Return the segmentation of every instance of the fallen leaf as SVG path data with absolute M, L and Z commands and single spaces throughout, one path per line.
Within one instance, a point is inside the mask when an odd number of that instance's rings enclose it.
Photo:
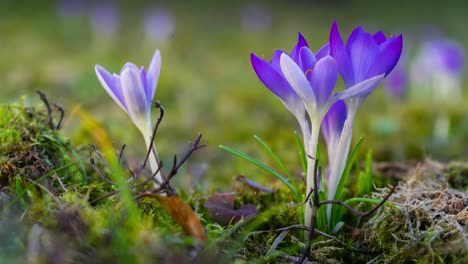
M 157 198 L 161 205 L 165 210 L 174 220 L 186 233 L 194 238 L 204 241 L 206 240 L 206 235 L 203 227 L 200 221 L 198 216 L 194 213 L 192 208 L 183 201 L 176 195 L 168 196 L 156 195 L 155 197 Z
M 249 220 L 256 216 L 258 212 L 255 205 L 251 204 L 247 204 L 242 207 L 238 209 L 234 209 L 234 201 L 235 199 L 233 195 L 229 193 L 222 194 L 216 194 L 212 196 L 208 197 L 203 206 L 207 209 L 209 215 L 216 222 L 223 225 L 227 225 L 231 223 L 235 223 L 242 219 Z

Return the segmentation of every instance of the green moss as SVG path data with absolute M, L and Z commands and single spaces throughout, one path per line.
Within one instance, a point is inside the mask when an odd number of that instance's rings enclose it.
M 467 162 L 457 161 L 452 161 L 447 164 L 445 176 L 446 177 L 448 182 L 452 187 L 457 189 L 468 190 L 468 164 Z
M 364 230 L 366 244 L 371 250 L 383 253 L 376 263 L 392 263 L 396 262 L 403 263 L 411 262 L 420 263 L 466 263 L 468 256 L 468 240 L 467 236 L 468 226 L 467 214 L 468 202 L 468 197 L 467 193 L 456 191 L 434 181 L 423 178 L 416 183 L 413 179 L 406 183 L 400 185 L 389 201 L 397 206 L 385 206 L 379 213 L 366 223 Z M 374 193 L 375 198 L 381 198 L 384 193 Z

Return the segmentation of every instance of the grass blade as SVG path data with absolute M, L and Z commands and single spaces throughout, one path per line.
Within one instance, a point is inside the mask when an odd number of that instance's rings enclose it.
M 283 162 L 280 159 L 264 141 L 259 137 L 255 135 L 254 136 L 254 137 L 265 149 L 271 156 L 280 167 L 286 175 L 292 184 L 296 191 L 297 192 L 299 192 L 300 189 L 299 188 L 296 181 L 294 179 L 291 174 L 287 169 Z
M 300 203 L 302 201 L 301 197 L 290 183 L 280 174 L 273 169 L 264 164 L 256 159 L 248 155 L 236 150 L 229 147 L 223 145 L 219 145 L 220 148 L 248 161 L 254 164 L 273 175 L 286 185 L 291 191 L 294 195 L 295 199 Z
M 297 147 L 299 151 L 299 154 L 302 167 L 305 174 L 307 173 L 307 164 L 306 155 L 303 142 L 302 141 L 299 136 L 299 135 L 296 130 L 294 133 L 294 134 Z
M 365 167 L 364 171 L 358 174 L 358 189 L 357 196 L 362 196 L 372 191 L 373 186 L 372 185 L 372 152 L 369 150 L 367 153 L 366 158 Z

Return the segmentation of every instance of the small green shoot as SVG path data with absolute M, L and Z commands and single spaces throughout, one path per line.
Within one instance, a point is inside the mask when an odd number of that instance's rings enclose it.
M 287 186 L 293 194 L 298 203 L 302 203 L 302 197 L 288 181 L 285 177 L 273 169 L 266 165 L 260 161 L 248 155 L 229 147 L 223 145 L 219 145 L 220 148 L 231 153 L 256 165 L 271 174 L 277 178 Z
M 299 153 L 299 155 L 301 163 L 304 173 L 307 173 L 307 164 L 306 155 L 303 142 L 302 141 L 300 138 L 300 137 L 296 130 L 294 133 L 296 143 Z
M 284 164 L 280 159 L 272 150 L 262 139 L 255 135 L 254 136 L 254 137 L 265 149 L 271 156 L 280 167 L 286 175 L 291 183 L 293 184 L 294 189 L 298 192 L 300 191 L 299 187 L 297 183 L 294 179 L 291 174 L 287 169 Z

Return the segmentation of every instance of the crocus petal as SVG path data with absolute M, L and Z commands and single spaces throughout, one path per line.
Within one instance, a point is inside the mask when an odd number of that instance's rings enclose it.
M 315 111 L 316 107 L 316 98 L 312 89 L 309 83 L 304 74 L 300 68 L 287 54 L 283 53 L 280 59 L 280 63 L 282 71 L 286 79 L 289 83 L 293 89 L 299 96 L 303 101 L 308 111 Z
M 327 150 L 330 163 L 333 162 L 336 155 L 336 153 L 344 125 L 347 118 L 347 111 L 345 103 L 343 100 L 339 100 L 332 105 L 327 113 L 324 118 L 322 124 L 321 129 L 327 145 Z
M 123 93 L 126 103 L 129 115 L 140 130 L 145 134 L 147 129 L 146 125 L 147 117 L 149 117 L 149 106 L 147 103 L 146 93 L 141 79 L 140 78 L 140 72 L 132 68 L 128 68 L 124 70 L 121 76 L 121 82 Z
M 96 65 L 95 68 L 96 73 L 99 80 L 106 91 L 111 97 L 120 107 L 126 111 L 125 102 L 121 87 L 120 85 L 115 85 L 114 79 L 113 77 L 109 72 L 99 65 Z
M 359 36 L 365 33 L 361 26 L 357 26 L 352 32 L 348 38 L 347 43 L 346 41 L 346 46 L 347 50 L 349 50 L 351 45 L 354 43 Z
M 140 75 L 140 79 L 145 90 L 145 94 L 148 106 L 149 104 L 150 106 L 152 99 L 151 94 L 151 90 L 150 90 L 148 85 L 147 74 L 144 67 L 141 67 L 140 71 L 139 69 Z
M 159 50 L 156 50 L 154 54 L 148 69 L 147 76 L 147 90 L 146 92 L 148 97 L 150 101 L 154 98 L 154 96 L 159 78 L 160 74 L 161 66 L 161 56 Z
M 276 71 L 274 67 L 264 60 L 256 56 L 255 54 L 251 53 L 251 62 L 254 69 L 256 73 L 259 78 L 267 88 L 271 90 L 274 94 L 284 101 L 286 101 L 288 97 L 293 96 L 295 93 L 280 73 Z
M 354 82 L 357 83 L 367 79 L 371 67 L 374 68 L 373 66 L 379 53 L 379 48 L 372 36 L 368 33 L 363 33 L 358 35 L 356 39 L 349 47 L 350 54 L 354 77 Z
M 336 20 L 332 26 L 330 33 L 330 54 L 336 61 L 338 66 L 338 70 L 342 77 L 347 87 L 354 85 L 354 79 L 350 59 L 347 53 L 340 34 Z
M 279 73 L 283 76 L 282 73 L 280 64 L 280 60 L 281 54 L 285 53 L 284 51 L 280 50 L 275 50 L 274 54 L 273 55 L 271 60 L 270 61 L 270 65 Z
M 374 39 L 378 45 L 379 45 L 387 40 L 387 39 L 383 32 L 381 31 L 377 31 L 373 36 Z
M 122 76 L 123 72 L 128 68 L 130 68 L 137 71 L 139 70 L 137 66 L 133 63 L 129 62 L 127 62 L 122 68 L 120 72 L 120 76 Z
M 324 57 L 328 55 L 330 55 L 330 45 L 331 44 L 327 43 L 318 50 L 315 57 L 316 57 L 317 60 L 319 60 Z
M 338 75 L 337 66 L 335 60 L 331 56 L 327 56 L 317 62 L 311 74 L 311 78 L 309 80 L 317 100 L 317 104 L 319 108 L 325 105 L 329 98 L 335 86 L 337 79 Z
M 337 100 L 341 100 L 350 99 L 356 97 L 365 97 L 369 95 L 379 84 L 383 79 L 385 75 L 381 74 L 382 75 L 375 76 L 361 82 L 336 94 L 335 97 Z
M 299 63 L 299 53 L 302 47 L 308 47 L 308 44 L 306 40 L 301 33 L 298 33 L 298 40 L 296 45 L 293 49 L 290 54 L 290 57 L 297 63 Z
M 385 77 L 393 70 L 400 58 L 402 51 L 402 35 L 399 35 L 398 37 L 391 39 L 389 43 L 385 45 L 385 47 L 380 53 L 377 57 L 375 62 L 367 76 L 374 76 L 380 74 L 385 73 Z
M 306 75 L 310 75 L 311 71 L 310 73 L 309 70 L 312 71 L 316 62 L 317 62 L 315 57 L 311 50 L 307 47 L 302 47 L 300 51 L 299 58 L 300 64 L 302 68 L 302 71 L 305 72 Z

